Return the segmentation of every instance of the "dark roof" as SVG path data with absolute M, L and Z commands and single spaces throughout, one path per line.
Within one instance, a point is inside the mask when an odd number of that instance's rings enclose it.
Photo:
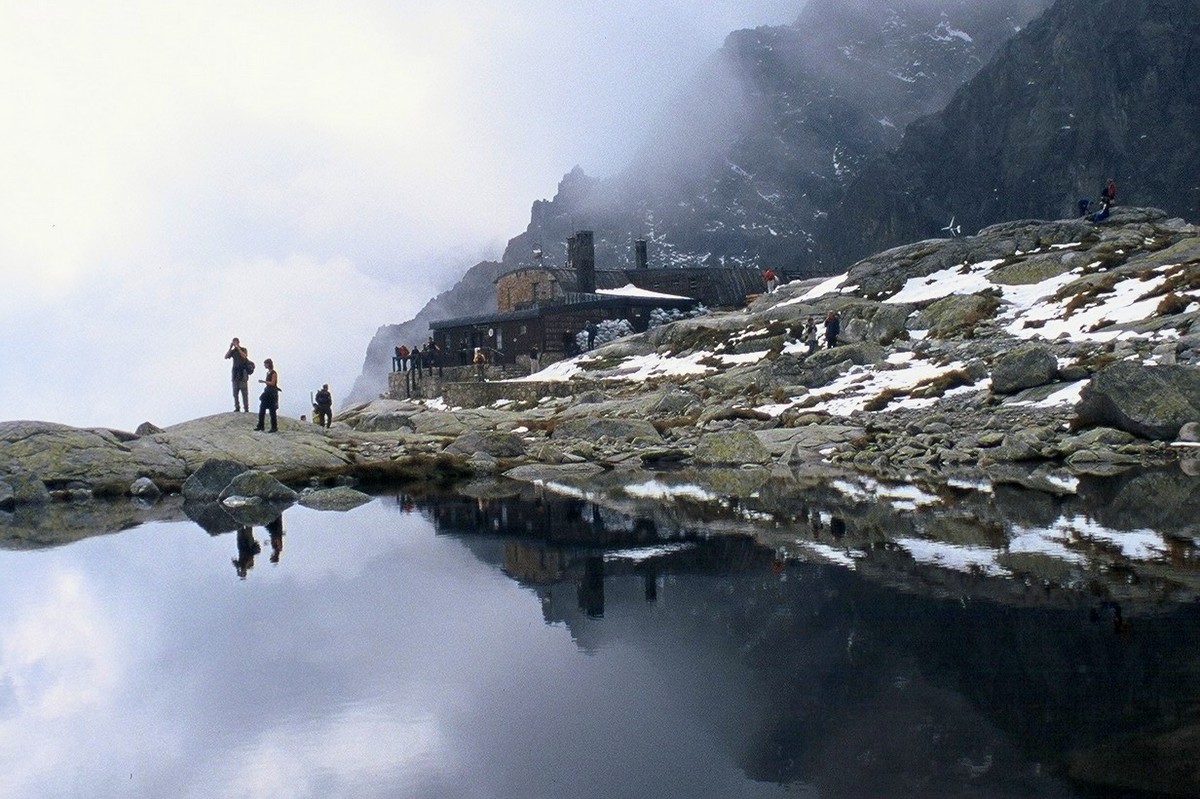
M 430 329 L 434 330 L 483 324 L 488 324 L 550 316 L 563 311 L 574 312 L 580 310 L 623 308 L 635 306 L 652 308 L 678 306 L 691 306 L 695 301 L 688 298 L 673 300 L 662 298 L 627 296 L 612 296 L 571 292 L 564 301 L 545 304 L 536 307 L 503 313 L 488 314 L 433 321 L 429 325 Z

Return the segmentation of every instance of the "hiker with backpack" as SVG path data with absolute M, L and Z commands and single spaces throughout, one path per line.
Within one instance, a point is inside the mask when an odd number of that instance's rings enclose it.
M 235 408 L 235 412 L 249 412 L 248 393 L 248 379 L 255 369 L 254 362 L 249 359 L 247 348 L 241 346 L 238 338 L 234 337 L 227 352 L 224 357 L 233 361 L 232 368 L 232 386 Z

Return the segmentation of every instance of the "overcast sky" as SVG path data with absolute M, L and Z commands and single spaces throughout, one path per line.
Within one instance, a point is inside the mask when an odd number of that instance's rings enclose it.
M 466 2 L 247 0 L 28 3 L 0 0 L 0 70 L 5 84 L 0 177 L 0 332 L 4 338 L 0 419 L 36 419 L 131 429 L 146 420 L 162 425 L 233 408 L 224 353 L 232 336 L 240 336 L 254 359 L 275 358 L 289 416 L 308 410 L 308 393 L 329 381 L 336 400 L 348 391 L 378 325 L 405 321 L 476 261 L 500 256 L 507 239 L 525 229 L 532 201 L 552 197 L 560 177 L 576 164 L 598 177 L 618 171 L 642 138 L 644 123 L 733 29 L 795 21 L 803 0 L 606 0 L 470 0 Z

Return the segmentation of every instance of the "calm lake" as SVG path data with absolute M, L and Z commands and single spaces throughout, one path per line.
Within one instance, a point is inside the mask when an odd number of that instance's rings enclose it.
M 882 546 L 863 562 L 786 557 L 748 536 L 671 531 L 577 498 L 543 494 L 496 498 L 383 496 L 346 514 L 287 508 L 279 524 L 211 535 L 191 520 L 157 521 L 52 547 L 0 549 L 0 797 L 512 797 L 1063 797 L 1154 796 L 1179 771 L 1194 776 L 1200 713 L 1200 610 L 1189 598 L 1135 611 L 1083 589 L 1064 601 L 1009 601 L 991 586 L 1021 579 L 976 568 L 953 572 L 961 582 L 935 580 Z M 844 543 L 827 534 L 823 545 L 835 552 Z

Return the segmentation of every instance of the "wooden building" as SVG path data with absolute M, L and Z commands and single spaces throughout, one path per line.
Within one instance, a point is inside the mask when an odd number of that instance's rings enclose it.
M 468 364 L 476 347 L 483 348 L 491 363 L 508 364 L 524 361 L 534 348 L 550 362 L 572 353 L 575 336 L 589 325 L 608 320 L 626 320 L 635 332 L 646 331 L 655 308 L 688 310 L 700 304 L 716 310 L 744 307 L 748 296 L 760 293 L 764 288 L 762 275 L 753 268 L 647 268 L 644 240 L 637 243 L 635 269 L 595 269 L 593 232 L 580 230 L 568 240 L 568 265 L 564 267 L 527 266 L 514 269 L 495 279 L 497 313 L 438 321 L 429 325 L 444 365 Z

